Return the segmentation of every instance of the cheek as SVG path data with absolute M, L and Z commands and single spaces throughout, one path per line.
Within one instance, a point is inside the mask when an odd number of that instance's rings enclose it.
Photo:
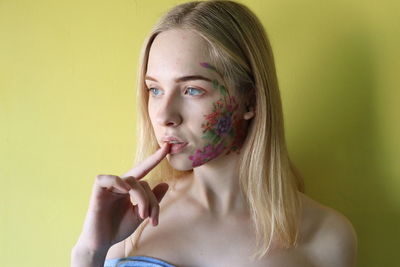
M 212 111 L 208 114 L 204 116 L 204 120 L 201 125 L 202 133 L 202 138 L 205 144 L 201 149 L 197 149 L 189 158 L 192 162 L 194 167 L 199 166 L 216 157 L 226 151 L 226 154 L 240 149 L 241 141 L 243 138 L 243 127 L 241 117 L 236 113 L 239 107 L 235 98 L 228 96 L 230 97 L 225 97 L 213 103 Z
M 150 102 L 148 102 L 147 109 L 147 113 L 150 120 L 153 125 L 153 116 L 154 118 L 153 114 L 153 111 L 151 107 Z
M 154 117 L 150 110 L 148 110 L 148 117 L 151 125 L 150 125 L 155 131 L 155 122 L 154 124 L 155 120 L 154 122 Z
M 153 133 L 156 138 L 160 137 L 160 134 L 162 134 L 161 129 L 159 124 L 157 123 L 155 113 L 154 115 L 154 110 L 153 110 L 150 108 L 148 108 L 148 119 L 150 120 L 145 119 L 145 121 L 149 121 L 149 125 L 148 123 L 149 129 L 147 129 Z
M 156 128 L 156 121 L 158 110 L 158 103 L 150 98 L 148 101 L 147 107 L 147 111 L 148 117 L 150 121 L 152 127 L 155 128 Z
M 210 143 L 215 144 L 219 142 L 224 137 L 229 134 L 232 124 L 232 117 L 233 113 L 232 110 L 227 108 L 229 104 L 225 103 L 223 99 L 221 99 L 213 103 L 213 107 L 212 112 L 204 116 L 204 121 L 201 126 L 203 133 L 203 138 L 209 141 Z
M 212 144 L 218 144 L 225 140 L 224 145 L 228 148 L 231 144 L 228 142 L 241 136 L 242 136 L 243 129 L 242 124 L 244 120 L 240 117 L 239 106 L 235 97 L 231 97 L 229 96 L 219 100 L 214 103 L 212 112 L 204 116 L 204 121 L 202 125 L 203 134 L 203 138 Z

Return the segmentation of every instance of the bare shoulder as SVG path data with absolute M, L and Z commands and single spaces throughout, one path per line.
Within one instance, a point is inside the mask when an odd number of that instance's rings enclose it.
M 110 259 L 121 258 L 125 257 L 125 240 L 122 241 L 111 246 L 107 253 L 106 258 L 106 259 Z
M 321 204 L 301 193 L 304 210 L 304 215 L 305 235 L 308 239 L 304 245 L 310 257 L 316 266 L 327 267 L 351 267 L 355 266 L 357 250 L 357 236 L 354 228 L 351 222 L 341 213 L 327 206 Z

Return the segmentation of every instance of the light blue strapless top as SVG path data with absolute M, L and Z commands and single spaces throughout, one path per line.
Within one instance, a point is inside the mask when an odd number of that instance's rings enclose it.
M 161 260 L 155 258 L 144 256 L 132 256 L 130 257 L 112 259 L 105 260 L 104 267 L 177 267 Z

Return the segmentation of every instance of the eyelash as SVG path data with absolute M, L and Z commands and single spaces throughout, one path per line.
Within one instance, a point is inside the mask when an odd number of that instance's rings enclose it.
M 191 89 L 193 89 L 199 92 L 200 92 L 202 93 L 195 95 L 191 95 L 194 96 L 201 96 L 205 93 L 204 90 L 193 87 L 187 87 L 185 91 L 186 92 Z M 152 87 L 148 88 L 147 89 L 151 95 L 156 96 L 158 96 L 153 94 L 154 90 L 153 89 L 159 90 L 159 89 Z

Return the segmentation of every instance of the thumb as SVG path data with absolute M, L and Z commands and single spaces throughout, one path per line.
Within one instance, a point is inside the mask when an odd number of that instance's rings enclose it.
M 154 190 L 152 190 L 157 199 L 158 202 L 162 202 L 161 201 L 165 195 L 168 190 L 169 186 L 167 183 L 161 183 L 159 184 L 152 189 Z

